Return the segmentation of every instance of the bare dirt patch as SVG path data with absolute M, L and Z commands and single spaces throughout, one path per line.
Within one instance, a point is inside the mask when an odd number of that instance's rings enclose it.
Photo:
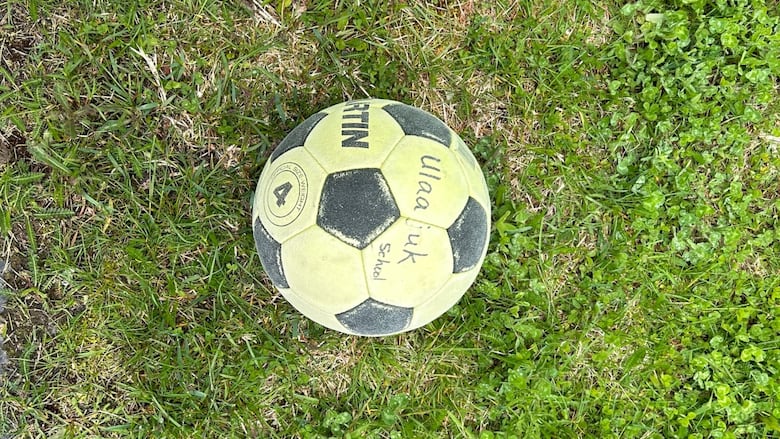
M 8 130 L 8 132 L 0 132 L 0 166 L 8 164 L 12 164 L 29 157 L 26 147 L 26 139 L 16 128 Z

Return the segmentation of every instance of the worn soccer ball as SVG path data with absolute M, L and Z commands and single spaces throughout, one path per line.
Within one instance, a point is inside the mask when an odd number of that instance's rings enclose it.
M 261 173 L 254 196 L 252 218 L 256 247 L 266 274 L 290 304 L 311 320 L 339 332 L 367 336 L 382 336 L 408 331 L 429 323 L 456 304 L 476 278 L 485 256 L 489 237 L 490 211 L 489 194 L 479 164 L 459 136 L 435 116 L 412 106 L 389 100 L 367 99 L 339 104 L 314 114 L 290 132 L 274 150 Z

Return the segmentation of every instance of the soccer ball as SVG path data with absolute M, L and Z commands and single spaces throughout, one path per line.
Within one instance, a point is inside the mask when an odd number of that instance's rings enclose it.
M 459 136 L 433 115 L 411 106 L 390 100 L 368 99 L 337 104 L 313 115 L 291 131 L 273 151 L 259 178 L 253 201 L 253 234 L 264 271 L 288 302 L 308 318 L 329 328 L 349 334 L 379 336 L 405 332 L 427 324 L 451 308 L 475 280 L 485 256 L 489 237 L 490 207 L 488 190 L 479 164 Z

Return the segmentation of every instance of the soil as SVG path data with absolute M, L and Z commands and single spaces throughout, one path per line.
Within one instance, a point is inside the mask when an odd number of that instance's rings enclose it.
M 24 136 L 16 130 L 12 130 L 9 134 L 0 133 L 0 166 L 17 162 L 26 158 L 29 156 L 26 147 L 26 140 Z

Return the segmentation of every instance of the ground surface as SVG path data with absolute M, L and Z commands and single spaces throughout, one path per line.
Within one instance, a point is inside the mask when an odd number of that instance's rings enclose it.
M 630 4 L 576 0 L 412 2 L 247 1 L 79 2 L 0 1 L 0 293 L 0 437 L 696 437 L 766 437 L 780 434 L 780 182 L 780 83 L 780 6 L 776 0 L 645 0 Z M 340 101 L 369 96 L 402 100 L 436 114 L 462 135 L 484 167 L 494 204 L 493 235 L 481 277 L 456 308 L 419 331 L 382 339 L 347 338 L 306 321 L 270 288 L 254 250 L 249 219 L 250 194 L 265 158 L 286 133 L 309 114 Z

